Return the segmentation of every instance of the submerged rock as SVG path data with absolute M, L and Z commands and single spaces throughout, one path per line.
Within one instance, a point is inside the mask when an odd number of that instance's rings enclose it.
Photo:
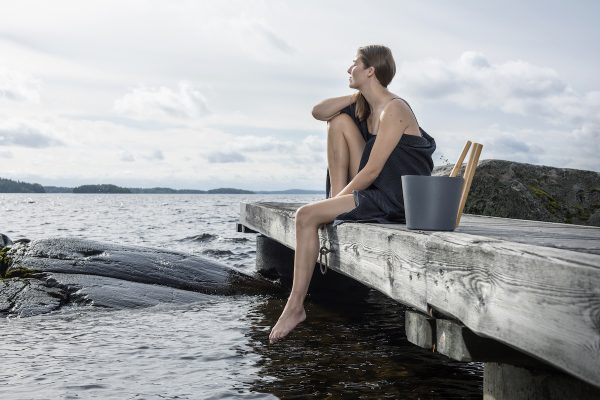
M 28 316 L 46 313 L 67 306 L 83 305 L 108 308 L 146 307 L 165 302 L 182 303 L 204 301 L 212 295 L 262 294 L 279 292 L 279 286 L 263 278 L 250 276 L 213 261 L 183 253 L 143 247 L 108 244 L 73 238 L 54 238 L 29 242 L 22 241 L 0 250 L 0 316 Z
M 482 160 L 478 164 L 467 201 L 465 206 L 464 213 L 519 219 L 600 226 L 600 172 L 535 165 L 502 160 Z M 435 167 L 432 175 L 449 175 L 453 165 Z M 464 164 L 460 176 L 464 174 Z

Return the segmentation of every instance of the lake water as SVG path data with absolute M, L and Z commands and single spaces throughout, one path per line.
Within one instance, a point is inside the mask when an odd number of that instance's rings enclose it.
M 82 307 L 69 311 L 28 318 L 0 320 L 0 399 L 7 399 L 308 399 L 415 399 L 482 398 L 483 368 L 480 363 L 458 363 L 408 343 L 403 332 L 404 308 L 372 290 L 366 299 L 341 298 L 329 303 L 306 301 L 307 320 L 280 343 L 269 346 L 267 336 L 285 304 L 284 299 L 267 296 L 215 296 L 208 303 L 158 306 L 152 308 L 106 311 Z M 241 201 L 307 202 L 322 199 L 322 195 L 146 195 L 0 194 L 0 231 L 15 240 L 21 238 L 78 237 L 114 243 L 166 248 L 210 258 L 249 274 L 254 274 L 255 235 L 235 232 Z

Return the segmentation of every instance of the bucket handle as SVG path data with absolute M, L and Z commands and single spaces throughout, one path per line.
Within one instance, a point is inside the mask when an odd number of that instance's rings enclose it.
M 463 184 L 456 222 L 455 229 L 459 225 L 463 210 L 465 206 L 475 172 L 482 149 L 483 145 L 479 143 L 472 143 L 471 141 L 467 141 L 458 160 L 450 174 L 450 177 L 456 177 L 460 171 L 464 160 L 469 149 L 471 149 L 468 162 L 463 177 Z
M 461 168 L 464 160 L 469 149 L 471 145 L 471 141 L 467 140 L 458 160 L 456 163 L 449 176 L 452 177 L 456 177 L 460 171 Z

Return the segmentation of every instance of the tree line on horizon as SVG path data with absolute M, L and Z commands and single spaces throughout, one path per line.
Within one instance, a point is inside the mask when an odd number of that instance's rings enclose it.
M 35 183 L 31 184 L 26 182 L 10 180 L 11 179 L 0 178 L 0 193 L 44 193 L 46 192 L 43 186 L 39 184 Z
M 239 194 L 251 194 L 255 192 L 245 190 L 230 188 L 222 188 L 207 190 L 180 189 L 162 188 L 158 187 L 154 188 L 128 188 L 122 187 L 112 184 L 96 184 L 82 185 L 74 188 L 50 186 L 45 187 L 37 183 L 30 183 L 12 180 L 4 178 L 0 178 L 0 193 L 88 193 L 135 194 L 145 193 L 148 194 Z
M 316 191 L 293 189 L 278 191 L 254 191 L 232 188 L 220 188 L 207 190 L 185 189 L 175 189 L 163 187 L 147 188 L 126 188 L 111 184 L 100 184 L 82 185 L 74 188 L 51 186 L 43 186 L 37 183 L 30 183 L 3 178 L 0 178 L 0 193 L 88 193 L 135 194 L 300 194 L 304 193 L 308 194 L 321 193 L 320 191 Z

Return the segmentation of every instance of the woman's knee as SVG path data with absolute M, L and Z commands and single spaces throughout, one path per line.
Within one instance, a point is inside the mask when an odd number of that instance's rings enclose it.
M 346 114 L 339 114 L 327 122 L 328 132 L 330 134 L 338 132 L 342 132 L 354 123 L 352 119 Z
M 301 228 L 313 225 L 315 225 L 314 219 L 315 217 L 315 213 L 313 209 L 310 204 L 299 207 L 296 211 L 295 216 L 295 223 L 297 228 Z

